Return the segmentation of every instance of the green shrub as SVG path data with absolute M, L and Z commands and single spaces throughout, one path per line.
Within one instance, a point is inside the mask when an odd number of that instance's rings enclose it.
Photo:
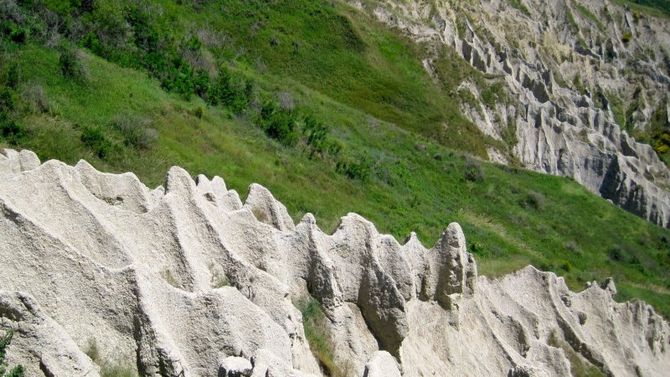
M 485 87 L 481 92 L 481 98 L 483 103 L 490 108 L 494 107 L 496 103 L 503 101 L 508 101 L 507 95 L 504 88 L 504 83 L 500 81 L 496 81 L 496 82 L 492 84 Z
M 571 262 L 567 260 L 561 260 L 559 266 L 560 270 L 565 271 L 563 272 L 569 273 L 572 269 L 573 267 Z
M 102 377 L 137 377 L 137 374 L 130 367 L 121 365 L 114 365 L 104 364 L 101 366 L 100 375 Z
M 66 77 L 75 81 L 82 82 L 86 80 L 86 72 L 80 55 L 78 50 L 69 46 L 65 46 L 61 48 L 59 60 L 59 68 L 61 73 Z
M 526 6 L 519 0 L 509 0 L 509 5 L 518 10 L 523 14 L 527 16 L 530 16 L 530 12 Z
M 194 93 L 198 96 L 202 98 L 203 100 L 208 101 L 211 89 L 211 83 L 210 78 L 208 73 L 202 70 L 197 70 L 194 74 L 193 79 Z
M 305 136 L 305 141 L 308 146 L 310 153 L 310 159 L 316 155 L 322 155 L 327 151 L 328 145 L 328 139 L 329 127 L 312 116 L 306 116 L 303 123 L 303 133 Z
M 622 36 L 622 42 L 626 44 L 630 42 L 632 39 L 632 33 L 630 32 L 625 32 Z
M 94 338 L 90 338 L 88 342 L 86 349 L 84 351 L 87 356 L 95 363 L 99 363 L 101 360 L 100 352 L 96 342 Z
M 368 180 L 372 171 L 372 165 L 367 155 L 361 154 L 352 155 L 346 154 L 341 156 L 336 163 L 336 171 L 351 179 L 358 179 L 364 181 Z
M 52 112 L 52 107 L 42 86 L 38 84 L 30 84 L 25 87 L 21 94 L 22 100 L 26 104 L 27 110 L 33 113 L 45 113 Z
M 96 364 L 100 367 L 100 377 L 137 377 L 137 374 L 133 370 L 133 369 L 127 366 L 118 364 L 114 364 L 102 359 L 102 358 L 95 339 L 90 339 L 85 350 L 86 355 Z
M 328 329 L 327 318 L 319 302 L 311 296 L 306 299 L 301 301 L 296 304 L 297 308 L 301 311 L 302 315 L 305 336 L 310 346 L 311 351 L 318 361 L 325 375 L 333 377 L 343 377 L 347 375 L 346 370 L 342 370 L 334 361 L 334 344 L 332 343 Z
M 544 209 L 546 200 L 545 196 L 539 192 L 531 191 L 526 196 L 521 202 L 521 206 L 525 208 L 531 208 L 536 210 L 540 210 Z
M 5 361 L 6 353 L 6 349 L 9 345 L 13 337 L 13 331 L 8 329 L 3 337 L 0 337 L 0 377 L 24 377 L 24 369 L 22 365 L 18 365 L 8 370 L 8 366 Z
M 2 88 L 0 91 L 0 113 L 4 113 L 7 114 L 13 111 L 15 107 L 15 102 L 11 91 L 7 88 Z
M 94 9 L 94 4 L 98 1 L 90 0 L 71 0 L 71 2 L 74 6 L 78 8 L 80 12 L 85 13 L 89 13 L 93 11 Z
M 259 125 L 268 136 L 279 141 L 281 143 L 288 146 L 292 146 L 296 144 L 298 140 L 298 134 L 296 128 L 296 124 L 297 120 L 296 115 L 293 111 L 284 110 L 275 101 L 266 101 L 261 108 L 259 118 Z
M 112 144 L 105 136 L 103 132 L 100 128 L 96 127 L 84 127 L 80 139 L 83 143 L 93 151 L 99 158 L 104 159 L 109 156 L 112 148 Z
M 252 98 L 254 87 L 253 82 L 242 77 L 235 75 L 225 67 L 222 67 L 216 80 L 212 85 L 211 89 L 208 94 L 206 100 L 211 104 L 220 104 L 228 108 L 235 113 L 241 113 L 247 108 Z
M 16 145 L 20 143 L 28 134 L 27 130 L 22 124 L 18 123 L 7 114 L 3 112 L 0 112 L 0 136 L 6 140 L 9 144 Z
M 482 169 L 480 165 L 475 159 L 467 158 L 464 167 L 464 177 L 467 181 L 476 182 L 480 182 L 484 180 L 484 174 Z
M 613 245 L 608 251 L 608 256 L 610 260 L 617 262 L 621 262 L 632 265 L 640 265 L 640 260 L 633 250 L 629 248 L 618 245 Z
M 8 69 L 5 76 L 5 85 L 9 88 L 13 89 L 17 89 L 21 79 L 21 75 L 20 66 L 17 64 L 11 64 Z
M 112 127 L 121 133 L 125 145 L 137 149 L 150 149 L 158 142 L 159 134 L 156 129 L 151 127 L 153 122 L 149 119 L 129 114 L 121 114 L 112 121 Z
M 220 288 L 228 286 L 230 286 L 230 282 L 224 272 L 219 274 L 216 274 L 212 276 L 213 282 L 213 288 Z
M 202 118 L 204 114 L 204 108 L 201 106 L 197 106 L 193 111 L 193 115 L 199 119 L 203 119 Z

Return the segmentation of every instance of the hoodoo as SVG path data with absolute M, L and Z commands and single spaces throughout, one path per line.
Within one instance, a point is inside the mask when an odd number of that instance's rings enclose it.
M 199 176 L 194 181 L 186 171 L 176 167 L 169 170 L 163 187 L 148 189 L 131 173 L 115 175 L 99 172 L 83 160 L 73 167 L 57 161 L 41 163 L 33 152 L 6 150 L 0 155 L 0 310 L 2 329 L 14 331 L 6 356 L 9 365 L 22 364 L 29 376 L 98 376 L 101 363 L 123 364 L 145 376 L 317 376 L 325 374 L 351 376 L 566 376 L 579 370 L 614 376 L 662 376 L 670 369 L 670 329 L 667 322 L 643 302 L 616 303 L 614 282 L 594 283 L 578 294 L 569 290 L 561 277 L 529 267 L 495 280 L 478 275 L 474 257 L 466 251 L 466 239 L 459 224 L 450 224 L 432 249 L 425 248 L 413 234 L 404 244 L 378 232 L 373 224 L 355 214 L 346 215 L 332 236 L 321 231 L 310 213 L 295 225 L 284 206 L 264 187 L 252 184 L 245 203 L 234 190 L 228 190 L 223 179 Z M 326 315 L 318 322 L 319 344 L 308 343 L 305 304 Z M 329 366 L 317 354 L 324 346 L 333 356 Z

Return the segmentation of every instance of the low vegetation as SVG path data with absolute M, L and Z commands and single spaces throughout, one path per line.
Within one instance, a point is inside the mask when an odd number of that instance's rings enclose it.
M 484 275 L 497 276 L 531 263 L 565 276 L 572 289 L 581 289 L 586 282 L 614 276 L 622 299 L 643 298 L 670 317 L 670 233 L 607 203 L 571 180 L 483 162 L 490 141 L 460 114 L 456 89 L 464 76 L 483 83 L 487 80 L 445 49 L 435 61 L 436 84 L 418 61 L 422 49 L 342 3 L 325 3 L 312 0 L 286 1 L 129 2 L 95 1 L 91 5 L 43 0 L 29 2 L 6 1 L 0 7 L 0 145 L 34 150 L 43 160 L 56 158 L 72 164 L 84 157 L 100 170 L 117 172 L 134 171 L 149 187 L 161 184 L 170 165 L 181 165 L 193 174 L 223 175 L 228 186 L 244 194 L 253 181 L 268 187 L 296 219 L 311 211 L 325 231 L 334 230 L 341 216 L 353 210 L 372 220 L 381 230 L 402 239 L 413 230 L 427 243 L 433 243 L 451 220 L 460 222 Z M 63 70 L 63 45 L 68 41 L 85 79 L 75 80 Z M 482 95 L 488 101 L 502 100 L 505 94 L 495 86 Z M 609 252 L 622 249 L 623 259 Z
M 527 7 L 519 0 L 509 0 L 509 4 L 514 8 L 518 10 L 522 13 L 527 16 L 530 16 L 530 13 Z
M 90 339 L 85 351 L 86 355 L 96 364 L 100 367 L 100 377 L 138 377 L 138 374 L 131 367 L 105 360 L 100 353 L 97 343 L 95 339 Z
M 8 366 L 5 359 L 6 355 L 6 351 L 13 337 L 13 331 L 9 330 L 4 332 L 4 335 L 0 339 L 0 377 L 24 377 L 24 370 L 23 366 L 19 365 L 12 367 Z
M 548 345 L 562 349 L 570 363 L 570 369 L 572 376 L 579 377 L 604 377 L 606 374 L 587 360 L 582 356 L 576 352 L 574 348 L 564 341 L 559 339 L 556 332 L 552 332 L 548 340 Z
M 654 16 L 661 17 L 666 17 L 670 16 L 670 0 L 614 0 L 618 3 L 623 5 L 627 5 L 638 11 L 650 14 Z
M 334 351 L 333 349 L 334 345 L 330 339 L 330 335 L 327 326 L 327 319 L 319 302 L 311 296 L 295 304 L 302 313 L 304 329 L 306 338 L 310 346 L 310 349 L 318 361 L 323 372 L 326 376 L 335 377 L 343 377 L 349 375 L 348 371 L 341 368 L 333 359 Z

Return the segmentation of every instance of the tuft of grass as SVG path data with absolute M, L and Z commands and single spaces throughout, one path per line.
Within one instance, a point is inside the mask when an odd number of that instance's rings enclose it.
M 78 82 L 84 82 L 87 78 L 87 72 L 81 57 L 81 53 L 76 49 L 68 45 L 66 45 L 61 48 L 59 60 L 59 66 L 61 74 L 68 79 Z
M 509 5 L 518 10 L 523 14 L 529 17 L 530 17 L 530 12 L 527 7 L 523 4 L 521 0 L 510 0 L 508 1 Z
M 302 314 L 305 334 L 311 350 L 319 363 L 323 373 L 328 376 L 335 377 L 344 377 L 348 375 L 346 370 L 341 369 L 334 361 L 334 345 L 331 340 L 327 327 L 327 319 L 320 304 L 317 300 L 311 296 L 296 303 L 296 305 Z
M 562 349 L 564 352 L 570 363 L 571 374 L 576 377 L 604 377 L 607 375 L 601 370 L 595 366 L 575 351 L 569 344 L 562 340 L 558 339 L 555 329 L 550 335 L 547 344 L 553 347 Z
M 521 206 L 525 208 L 531 208 L 535 210 L 543 210 L 545 206 L 546 199 L 542 193 L 531 191 L 527 195 L 521 202 Z
M 124 145 L 141 150 L 150 148 L 154 146 L 158 140 L 159 134 L 157 130 L 151 127 L 152 123 L 151 118 L 145 118 L 126 113 L 121 113 L 112 120 L 111 127 L 117 130 L 121 133 Z M 202 118 L 202 107 L 197 107 L 195 115 L 198 119 Z
M 24 369 L 22 365 L 17 365 L 10 369 L 5 360 L 6 354 L 6 350 L 10 343 L 13 337 L 13 330 L 7 330 L 1 338 L 0 336 L 0 377 L 24 377 Z
M 169 269 L 165 269 L 161 274 L 165 281 L 172 286 L 177 288 L 181 288 L 181 287 L 178 281 Z
M 579 25 L 578 25 L 570 8 L 566 8 L 566 17 L 567 21 L 570 31 L 574 34 L 579 34 L 580 30 Z
M 100 373 L 101 377 L 138 377 L 138 374 L 130 366 L 113 363 L 103 359 L 95 339 L 90 338 L 84 352 L 92 361 L 100 367 Z
M 484 180 L 485 176 L 480 164 L 478 161 L 471 158 L 467 158 L 465 163 L 464 170 L 464 177 L 467 181 L 476 182 L 480 182 Z
M 99 158 L 104 159 L 111 153 L 112 145 L 105 135 L 105 133 L 98 127 L 90 127 L 86 126 L 82 131 L 80 139 L 83 144 L 91 149 Z
M 599 17 L 594 14 L 585 6 L 573 0 L 573 5 L 577 10 L 580 15 L 593 23 L 597 26 L 599 30 L 603 31 L 605 30 L 605 26 L 601 21 Z

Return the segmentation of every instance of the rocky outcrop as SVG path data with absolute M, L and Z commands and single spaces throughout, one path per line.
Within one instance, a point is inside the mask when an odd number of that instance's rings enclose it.
M 496 281 L 477 275 L 475 260 L 466 250 L 465 238 L 459 224 L 450 224 L 434 247 L 426 250 L 413 234 L 401 245 L 391 236 L 379 234 L 372 223 L 355 214 L 346 215 L 333 235 L 323 233 L 309 213 L 296 225 L 283 206 L 263 187 L 254 184 L 245 203 L 218 178 L 199 176 L 195 182 L 182 168 L 169 169 L 164 187 L 150 190 L 132 174 L 113 175 L 98 172 L 83 160 L 73 167 L 54 160 L 41 164 L 32 152 L 5 151 L 0 160 L 0 328 L 15 332 L 6 356 L 10 365 L 23 364 L 29 376 L 98 376 L 101 368 L 85 353 L 95 343 L 97 360 L 126 365 L 146 376 L 319 376 L 323 373 L 307 342 L 302 314 L 295 305 L 313 296 L 326 314 L 320 330 L 336 364 L 346 376 L 490 375 L 495 376 L 565 376 L 575 367 L 591 368 L 612 376 L 659 376 L 670 370 L 670 325 L 643 302 L 617 304 L 611 297 L 616 291 L 613 282 L 592 285 L 581 293 L 570 292 L 562 278 L 529 267 Z
M 633 11 L 608 0 L 559 0 L 555 1 L 527 0 L 512 1 L 500 0 L 470 2 L 458 1 L 409 1 L 388 0 L 366 1 L 350 0 L 351 4 L 402 31 L 415 40 L 433 48 L 422 62 L 433 78 L 440 79 L 433 70 L 442 50 L 450 49 L 484 75 L 479 85 L 471 78 L 465 78 L 459 89 L 471 92 L 477 103 L 462 102 L 462 112 L 486 134 L 507 144 L 508 150 L 489 149 L 490 160 L 497 162 L 518 161 L 527 168 L 551 174 L 572 177 L 591 191 L 640 216 L 662 226 L 670 227 L 670 171 L 649 145 L 637 142 L 623 129 L 639 134 L 650 127 L 655 114 L 666 114 L 660 127 L 670 127 L 668 94 L 670 90 L 670 22 Z M 484 99 L 482 93 L 488 86 L 501 84 L 501 92 Z

